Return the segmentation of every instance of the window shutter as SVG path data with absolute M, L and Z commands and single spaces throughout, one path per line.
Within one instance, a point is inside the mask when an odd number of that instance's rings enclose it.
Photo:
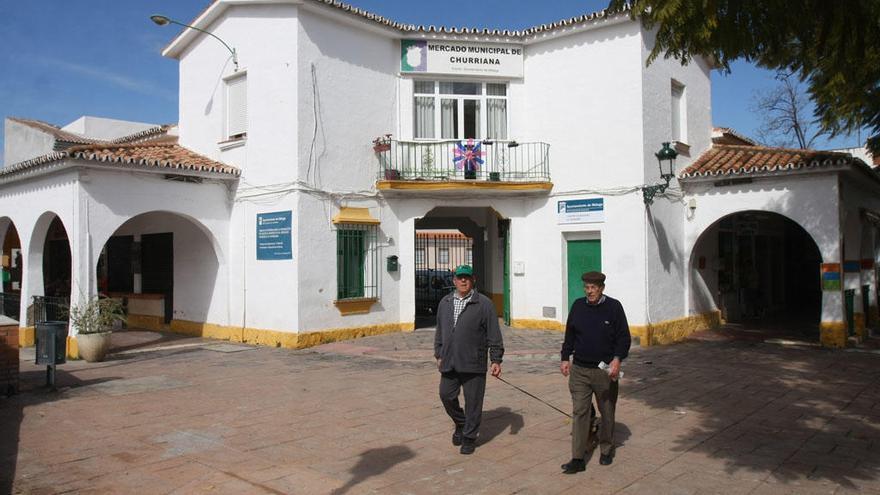
M 247 132 L 247 79 L 245 75 L 227 80 L 227 138 L 246 136 Z

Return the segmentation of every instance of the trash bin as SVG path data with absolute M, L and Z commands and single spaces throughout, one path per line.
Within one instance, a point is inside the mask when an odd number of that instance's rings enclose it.
M 68 322 L 64 321 L 47 321 L 36 324 L 36 365 L 47 365 L 62 364 L 66 363 L 66 347 L 68 332 Z

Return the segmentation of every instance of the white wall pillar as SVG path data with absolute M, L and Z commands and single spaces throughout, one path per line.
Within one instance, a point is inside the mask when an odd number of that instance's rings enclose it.
M 72 220 L 68 234 L 71 252 L 71 285 L 70 304 L 71 308 L 84 304 L 91 298 L 97 296 L 97 288 L 95 268 L 97 263 L 93 258 L 89 220 L 89 197 L 87 191 L 82 187 L 82 183 L 77 182 L 75 193 L 75 201 Z M 78 329 L 72 327 L 69 334 L 73 336 L 78 333 Z

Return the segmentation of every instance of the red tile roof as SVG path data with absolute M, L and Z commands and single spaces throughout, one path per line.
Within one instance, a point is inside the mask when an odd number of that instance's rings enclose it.
M 73 159 L 97 163 L 103 163 L 125 168 L 163 169 L 172 174 L 182 171 L 211 174 L 227 175 L 233 177 L 240 177 L 240 169 L 207 158 L 170 141 L 171 140 L 133 144 L 112 144 L 104 143 L 76 146 L 63 151 L 54 152 L 0 169 L 0 177 L 21 173 L 43 167 L 56 165 L 67 159 Z
M 736 176 L 765 172 L 783 172 L 813 168 L 840 166 L 853 163 L 853 157 L 846 153 L 798 149 L 773 148 L 760 146 L 726 145 L 714 145 L 688 167 L 679 174 L 681 178 Z
M 724 127 L 714 127 L 712 130 L 712 142 L 715 144 L 738 145 L 750 145 L 757 146 L 758 144 L 753 140 L 739 133 L 735 129 Z
M 543 24 L 520 30 L 495 29 L 472 27 L 466 27 L 428 26 L 402 23 L 337 0 L 311 0 L 312 3 L 321 4 L 332 7 L 352 15 L 404 33 L 441 34 L 462 34 L 511 37 L 516 38 L 523 38 L 585 23 L 613 17 L 629 11 L 631 6 L 627 5 L 622 11 L 614 11 L 607 9 L 559 20 L 555 22 Z M 188 24 L 192 25 L 219 1 L 214 0 Z M 175 38 L 175 40 L 185 33 L 181 31 Z

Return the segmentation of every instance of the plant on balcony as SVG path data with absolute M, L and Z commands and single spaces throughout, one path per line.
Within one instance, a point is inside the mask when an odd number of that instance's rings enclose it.
M 384 180 L 396 180 L 400 179 L 400 171 L 392 167 L 390 157 L 391 145 L 391 134 L 386 134 L 386 135 L 378 137 L 373 140 L 373 150 L 377 155 L 384 174 Z
M 89 362 L 102 361 L 109 350 L 111 333 L 115 323 L 124 321 L 125 317 L 121 300 L 109 298 L 90 297 L 89 299 L 70 308 L 69 315 L 70 322 L 77 331 L 76 339 L 80 357 Z
M 378 137 L 373 140 L 373 149 L 375 153 L 380 153 L 390 151 L 391 147 L 391 134 L 386 134 L 386 135 Z
M 426 149 L 422 156 L 421 165 L 421 177 L 432 178 L 434 175 L 434 162 L 435 164 L 433 149 L 432 145 L 427 145 Z

